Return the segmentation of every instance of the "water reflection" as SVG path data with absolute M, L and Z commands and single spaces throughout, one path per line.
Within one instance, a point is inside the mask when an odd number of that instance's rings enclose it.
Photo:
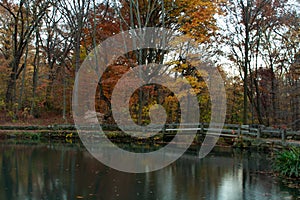
M 247 199 L 297 199 L 300 191 L 287 189 L 266 173 L 270 167 L 270 162 L 266 155 L 247 152 L 239 152 L 228 149 L 217 149 L 204 159 L 199 160 L 196 156 L 186 155 L 168 167 L 155 172 L 144 174 L 127 174 L 110 169 L 91 157 L 89 153 L 79 145 L 53 144 L 25 145 L 8 144 L 0 143 L 0 199 L 27 199 L 32 200 L 51 199 L 102 199 L 106 200 L 115 199 L 140 199 L 151 200 L 155 199 L 164 200 L 173 200 L 216 199 L 224 200 Z

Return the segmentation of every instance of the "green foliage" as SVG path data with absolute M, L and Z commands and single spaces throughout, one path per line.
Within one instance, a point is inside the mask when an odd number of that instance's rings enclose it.
M 288 150 L 285 150 L 277 154 L 274 165 L 275 171 L 279 172 L 281 175 L 291 177 L 300 177 L 300 148 L 292 147 Z
M 11 110 L 7 112 L 7 116 L 14 124 L 16 121 L 16 116 L 14 112 L 15 111 L 11 111 Z
M 20 133 L 20 134 L 19 138 L 20 137 L 23 139 L 38 140 L 40 140 L 41 134 L 42 133 L 27 132 L 23 132 L 25 133 Z

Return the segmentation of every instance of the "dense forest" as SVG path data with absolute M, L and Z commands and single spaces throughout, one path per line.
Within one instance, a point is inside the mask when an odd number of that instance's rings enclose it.
M 105 0 L 101 1 L 91 0 L 1 0 L 0 5 L 0 97 L 1 121 L 15 122 L 56 115 L 68 123 L 72 123 L 72 94 L 75 77 L 83 61 L 96 46 L 110 37 L 124 31 L 147 27 L 164 27 L 175 31 L 179 35 L 186 35 L 194 40 L 197 45 L 192 51 L 197 52 L 203 62 L 213 63 L 223 78 L 227 97 L 226 123 L 263 124 L 267 126 L 276 126 L 300 130 L 300 16 L 298 3 L 286 0 L 232 0 L 224 1 L 214 0 L 210 1 L 204 0 Z M 165 51 L 157 49 L 147 49 L 130 52 L 116 59 L 107 69 L 98 83 L 96 109 L 101 115 L 105 123 L 114 123 L 110 101 L 114 87 L 125 72 L 139 65 L 151 63 L 164 63 L 175 77 L 183 76 L 189 81 L 198 98 L 201 112 L 200 120 L 207 123 L 210 119 L 211 102 L 205 80 L 205 74 L 196 70 L 195 63 L 188 59 L 188 49 L 186 43 L 173 54 L 172 60 Z M 145 85 L 133 94 L 130 107 L 132 118 L 139 124 L 149 124 L 149 107 L 158 103 L 166 108 L 169 122 L 177 122 L 180 114 L 178 100 L 168 89 L 159 85 Z M 142 73 L 162 73 L 149 66 Z

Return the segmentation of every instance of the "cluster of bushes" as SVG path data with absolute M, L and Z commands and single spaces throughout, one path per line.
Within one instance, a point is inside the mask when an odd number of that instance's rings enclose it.
M 284 176 L 295 178 L 296 178 L 300 177 L 300 148 L 292 147 L 288 149 L 278 153 L 275 160 L 274 165 L 274 169 L 279 173 Z

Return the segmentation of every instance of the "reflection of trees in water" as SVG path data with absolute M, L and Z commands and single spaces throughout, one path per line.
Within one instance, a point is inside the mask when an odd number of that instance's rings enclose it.
M 278 185 L 274 184 L 271 178 L 266 175 L 260 174 L 256 172 L 269 170 L 269 163 L 265 155 L 252 153 L 243 153 L 230 150 L 226 151 L 217 151 L 210 153 L 208 157 L 201 159 L 191 155 L 185 155 L 176 162 L 161 170 L 154 172 L 143 174 L 131 174 L 119 172 L 104 166 L 89 155 L 89 153 L 78 148 L 70 148 L 65 144 L 59 146 L 47 145 L 2 145 L 0 148 L 0 165 L 1 169 L 0 182 L 0 199 L 75 199 L 80 196 L 89 199 L 180 199 L 198 199 L 202 197 L 209 199 L 254 199 L 265 198 L 263 194 L 270 194 L 271 197 L 279 194 L 281 189 Z M 122 162 L 126 162 L 125 158 Z
M 8 159 L 10 157 L 6 154 L 8 153 L 5 153 L 0 155 L 2 155 L 2 171 L 1 169 L 3 176 L 2 175 L 3 179 L 0 183 L 4 186 L 0 188 L 1 191 L 2 189 L 1 195 L 1 199 L 11 199 L 12 197 L 12 190 L 11 186 L 13 185 L 13 180 L 11 174 L 12 169 L 11 164 Z M 4 198 L 5 197 L 7 198 Z
M 83 191 L 89 189 L 90 182 L 91 184 L 96 176 L 92 174 L 96 172 L 91 165 L 96 162 L 87 153 L 79 152 L 75 149 L 65 149 L 64 147 L 57 149 L 52 146 L 41 146 L 7 145 L 4 147 L 0 147 L 0 165 L 1 169 L 0 184 L 0 199 L 25 199 L 25 197 L 29 199 L 76 199 L 77 194 L 78 191 Z M 101 165 L 97 164 L 98 170 L 101 170 Z M 78 163 L 77 156 L 81 156 Z M 81 167 L 81 165 L 86 165 L 89 167 Z M 88 191 L 84 192 L 88 195 Z
M 204 197 L 211 199 L 218 199 L 218 189 L 223 178 L 227 174 L 233 176 L 237 173 L 238 167 L 235 163 L 235 158 L 229 157 L 225 158 L 225 157 L 214 156 L 210 157 L 210 156 L 200 160 L 194 159 L 189 160 L 188 158 L 183 157 L 180 161 L 175 163 L 170 167 L 165 170 L 166 171 L 162 176 L 158 176 L 156 184 L 157 185 L 157 189 L 162 196 L 170 196 L 166 199 L 198 199 Z M 169 193 L 170 189 L 172 191 L 178 191 L 178 193 L 173 192 Z

